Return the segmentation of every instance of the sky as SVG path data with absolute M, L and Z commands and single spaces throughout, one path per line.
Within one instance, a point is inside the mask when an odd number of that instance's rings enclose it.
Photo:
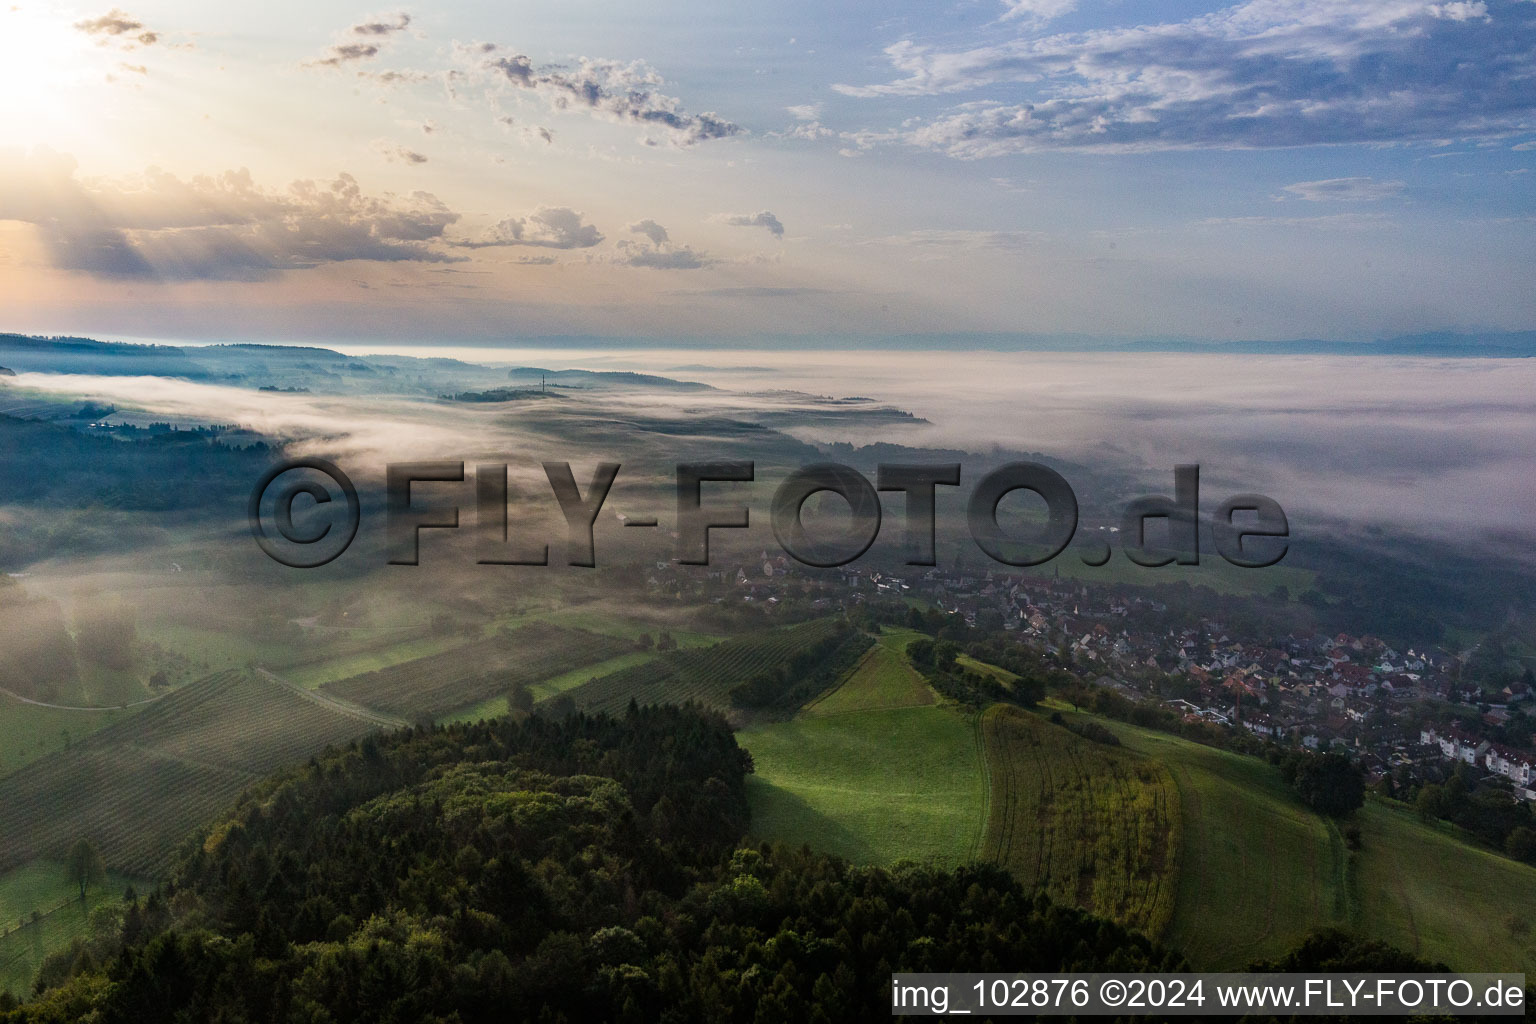
M 978 332 L 1107 338 L 1364 339 L 1433 330 L 1494 331 L 1536 328 L 1536 1 L 1252 0 L 1231 4 L 1159 0 L 966 0 L 956 3 L 469 3 L 381 8 L 320 0 L 230 6 L 151 0 L 92 6 L 0 1 L 0 330 L 170 339 L 499 344 L 559 335 L 740 342 L 780 335 L 845 338 Z

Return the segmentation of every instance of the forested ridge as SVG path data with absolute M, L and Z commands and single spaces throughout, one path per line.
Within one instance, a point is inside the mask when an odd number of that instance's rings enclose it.
M 184 852 L 169 882 L 145 898 L 135 896 L 105 920 L 95 937 L 53 957 L 40 973 L 38 997 L 3 1018 L 18 1021 L 602 1021 L 886 1020 L 892 970 L 1168 970 L 1183 962 L 1113 924 L 1027 893 L 1000 868 L 855 868 L 836 858 L 784 847 L 737 848 L 748 822 L 743 780 L 752 766 L 720 716 L 691 707 L 631 707 L 623 716 L 511 719 L 367 738 L 260 785 Z

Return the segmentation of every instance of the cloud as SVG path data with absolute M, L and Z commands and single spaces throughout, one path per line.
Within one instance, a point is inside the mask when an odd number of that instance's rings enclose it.
M 766 133 L 771 137 L 778 138 L 789 138 L 810 141 L 833 137 L 837 137 L 839 133 L 817 121 L 808 121 L 796 125 L 786 130 Z
M 525 142 L 540 141 L 547 145 L 552 145 L 554 140 L 553 132 L 549 128 L 541 126 L 524 126 L 518 125 L 513 117 L 506 115 L 498 115 L 496 121 L 509 131 L 519 134 Z
M 309 62 L 309 66 L 321 66 L 338 67 L 344 64 L 372 59 L 380 54 L 391 36 L 405 30 L 411 24 L 411 15 L 400 13 L 387 18 L 378 18 L 353 25 L 346 30 L 345 36 L 374 40 L 369 42 L 340 42 L 331 46 L 324 57 Z
M 556 64 L 536 66 L 528 55 L 505 52 L 497 44 L 483 43 L 456 47 L 460 59 L 501 86 L 533 92 L 558 110 L 580 110 L 612 122 L 636 124 L 659 132 L 674 146 L 685 147 L 709 140 L 729 137 L 743 132 L 739 126 L 712 113 L 685 114 L 679 100 L 660 91 L 665 81 L 648 64 L 581 57 L 571 66 Z
M 1480 19 L 1486 22 L 1491 21 L 1487 9 L 1486 3 L 1476 0 L 1476 2 L 1465 2 L 1465 0 L 1455 0 L 1457 1 L 1440 4 L 1431 4 L 1428 9 L 1431 14 L 1436 17 L 1454 21 L 1466 21 L 1474 19 Z
M 669 238 L 667 230 L 655 221 L 651 219 L 645 219 L 629 226 L 628 231 L 646 235 L 656 247 L 668 242 Z
M 815 121 L 819 119 L 822 108 L 822 103 L 786 106 L 785 110 L 794 118 L 801 121 Z
M 373 144 L 374 148 L 390 162 L 397 162 L 418 165 L 427 163 L 429 158 L 425 155 L 418 152 L 382 139 L 376 139 Z
M 1379 181 L 1370 177 L 1349 177 L 1294 183 L 1283 187 L 1283 191 L 1303 200 L 1318 202 L 1325 201 L 1374 201 L 1397 195 L 1405 188 L 1405 183 L 1398 180 Z
M 854 97 L 929 97 L 987 90 L 1003 90 L 888 130 L 847 136 L 859 149 L 897 142 L 967 159 L 1051 149 L 1130 151 L 1190 148 L 1252 148 L 1497 137 L 1528 129 L 1536 113 L 1536 4 L 1515 0 L 1427 5 L 1413 0 L 1249 0 L 1184 21 L 1045 35 L 1024 32 L 1012 40 L 946 50 L 905 39 L 884 50 L 898 77 L 884 83 L 833 87 Z
M 316 60 L 310 63 L 317 66 L 335 66 L 354 61 L 369 59 L 381 53 L 381 47 L 375 44 L 352 43 L 334 45 L 330 48 L 326 57 Z
M 1004 11 L 1003 20 L 1019 20 L 1042 25 L 1075 10 L 1077 6 L 1076 0 L 1003 0 Z
M 443 232 L 460 217 L 429 193 L 366 195 L 352 175 L 342 173 L 328 183 L 297 181 L 283 191 L 261 188 L 246 170 L 184 180 L 154 168 L 127 180 L 80 180 L 72 158 L 41 147 L 30 154 L 0 148 L 0 219 L 33 224 L 54 267 L 109 278 L 157 280 L 261 280 L 288 271 L 353 260 L 453 263 L 462 259 L 441 249 Z
M 617 242 L 610 260 L 626 266 L 664 270 L 690 270 L 703 268 L 718 261 L 703 252 L 695 250 L 688 246 L 673 244 L 666 228 L 652 219 L 644 219 L 628 226 L 629 233 L 645 236 L 649 243 L 621 239 Z
M 142 22 L 118 8 L 113 8 L 105 15 L 92 19 L 86 19 L 74 23 L 74 28 L 88 35 L 103 37 L 118 37 L 129 36 L 141 45 L 152 45 L 159 41 L 160 33 L 148 30 Z
M 359 70 L 354 73 L 359 78 L 372 81 L 385 86 L 422 84 L 436 80 L 436 76 L 426 72 L 409 70 L 393 70 L 377 71 Z
M 505 218 L 496 224 L 480 238 L 453 242 L 458 246 L 469 248 L 512 246 L 528 246 L 557 249 L 591 248 L 602 242 L 605 236 L 594 226 L 584 222 L 582 214 L 570 208 L 541 206 L 525 216 Z
M 622 264 L 634 267 L 663 270 L 690 270 L 702 268 L 715 262 L 712 258 L 687 246 L 649 246 L 621 240 L 616 245 L 616 260 Z
M 407 29 L 412 21 L 411 15 L 402 12 L 392 16 L 392 20 L 385 20 L 379 19 L 354 25 L 350 30 L 351 34 L 361 36 L 387 36 Z
M 777 238 L 782 238 L 785 231 L 784 226 L 772 212 L 764 210 L 750 214 L 719 214 L 713 219 L 732 226 L 751 227 L 764 227 Z

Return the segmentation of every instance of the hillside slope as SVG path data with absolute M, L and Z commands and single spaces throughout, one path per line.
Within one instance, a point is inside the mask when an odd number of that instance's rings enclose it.
M 1176 789 L 1176 843 L 1124 861 L 1097 855 L 1086 870 L 1044 877 L 1017 856 L 1000 856 L 1009 846 L 1002 829 L 1016 836 L 1059 831 L 1064 812 L 1049 802 L 1018 797 L 1000 806 L 996 776 L 986 849 L 1027 882 L 1041 884 L 1057 898 L 1099 911 L 1150 933 L 1204 969 L 1236 969 L 1259 959 L 1278 958 L 1319 927 L 1334 926 L 1464 970 L 1536 971 L 1536 869 L 1471 845 L 1442 829 L 1421 823 L 1408 809 L 1372 800 L 1358 813 L 1362 849 L 1349 851 L 1337 824 L 1305 808 L 1269 763 L 1134 726 L 1061 709 L 1065 723 L 1095 722 L 1117 736 L 1123 746 L 1104 748 L 1030 713 L 1009 709 L 1009 714 L 1035 719 L 1021 727 L 1047 740 L 1056 757 L 1014 764 L 1007 786 L 1019 792 L 1055 787 L 1079 807 L 1098 807 L 1098 821 L 1077 819 L 1080 845 L 1089 837 L 1119 834 L 1139 843 L 1145 830 L 1126 830 L 1109 779 L 1167 777 Z M 1171 911 L 1161 929 L 1155 917 L 1139 917 L 1104 902 L 1101 892 L 1143 892 L 1155 884 L 1174 893 Z M 999 771 L 1002 731 L 989 731 L 989 765 Z

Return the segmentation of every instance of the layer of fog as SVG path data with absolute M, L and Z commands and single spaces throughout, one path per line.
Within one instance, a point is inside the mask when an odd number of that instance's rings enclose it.
M 13 383 L 243 426 L 297 440 L 296 451 L 359 458 L 371 464 L 412 459 L 473 457 L 476 453 L 521 452 L 536 458 L 619 459 L 633 439 L 623 431 L 623 416 L 702 417 L 815 408 L 787 390 L 834 397 L 866 396 L 916 414 L 918 422 L 808 420 L 786 431 L 807 442 L 897 443 L 914 447 L 1031 451 L 1136 475 L 1149 486 L 1167 492 L 1175 463 L 1198 462 L 1210 506 L 1234 491 L 1259 491 L 1278 499 L 1303 529 L 1307 521 L 1395 527 L 1452 540 L 1529 538 L 1536 492 L 1536 361 L 1316 356 L 1272 357 L 1175 354 L 974 353 L 722 350 L 598 351 L 422 348 L 395 354 L 448 355 L 481 363 L 637 370 L 714 384 L 721 392 L 585 392 L 578 408 L 529 403 L 484 407 L 417 400 L 275 394 L 155 378 L 102 378 L 23 374 Z M 560 420 L 592 416 L 614 420 L 611 445 L 601 431 L 587 431 L 578 450 L 558 442 Z M 531 458 L 512 470 L 537 477 Z
M 912 412 L 927 424 L 831 430 L 814 426 L 792 431 L 806 440 L 1033 451 L 1136 473 L 1166 492 L 1176 463 L 1198 462 L 1213 498 L 1238 490 L 1266 492 L 1290 511 L 1331 523 L 1401 528 L 1450 541 L 1525 540 L 1536 534 L 1529 511 L 1536 506 L 1536 360 L 1181 354 L 709 350 L 687 349 L 561 351 L 423 348 L 390 350 L 406 354 L 450 354 L 466 360 L 667 373 L 737 391 L 792 389 L 836 396 L 868 396 Z

